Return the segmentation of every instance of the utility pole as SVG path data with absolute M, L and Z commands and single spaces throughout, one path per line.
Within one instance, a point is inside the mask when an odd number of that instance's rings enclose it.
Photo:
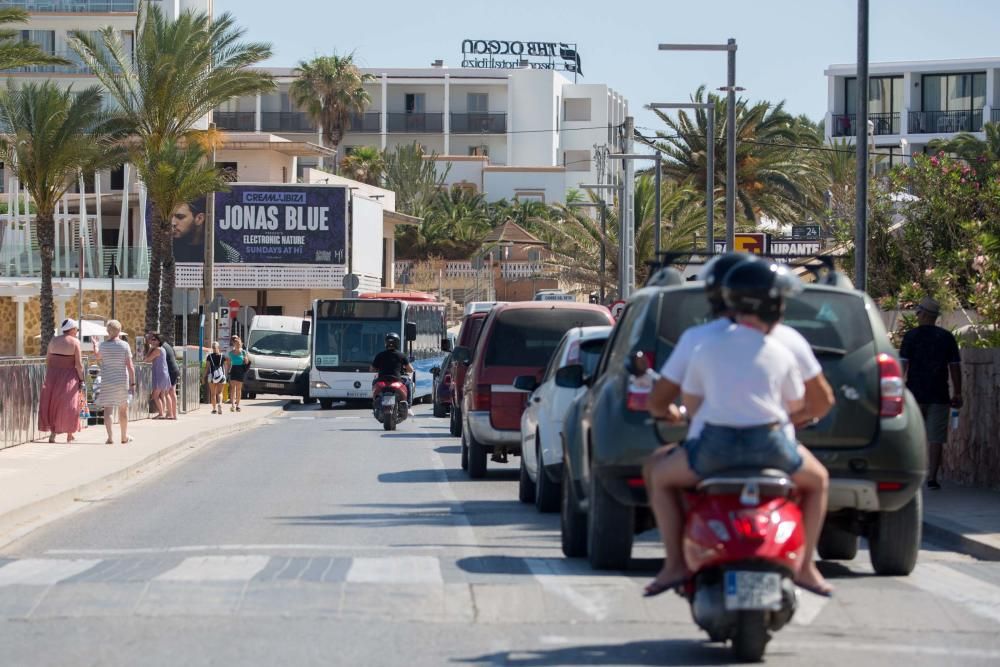
M 736 85 L 735 81 L 736 55 L 737 44 L 734 38 L 729 38 L 727 43 L 727 135 L 726 232 L 727 251 L 732 252 L 735 247 L 736 177 Z M 714 248 L 709 248 L 710 252 L 714 252 Z
M 658 259 L 661 249 L 661 225 L 662 221 L 661 200 L 662 159 L 661 151 L 656 151 L 655 168 L 655 216 L 654 239 L 654 260 Z
M 622 213 L 621 220 L 621 243 L 623 259 L 619 291 L 619 299 L 626 299 L 631 295 L 635 282 L 634 211 L 634 167 L 632 159 L 624 159 L 624 176 L 622 201 L 620 208 Z M 634 120 L 633 116 L 627 116 L 624 121 L 625 141 L 624 149 L 626 154 L 632 154 L 634 147 Z
M 869 0 L 858 0 L 857 41 L 857 92 L 855 125 L 856 129 L 856 219 L 855 242 L 855 287 L 863 292 L 866 288 L 867 250 L 868 156 L 868 109 L 869 87 L 868 47 L 869 37 Z
M 203 276 L 204 300 L 205 304 L 212 304 L 215 298 L 214 283 L 214 258 L 215 198 L 215 192 L 208 194 L 205 208 L 206 218 L 204 228 L 205 241 L 204 246 Z M 214 315 L 211 311 L 211 306 L 209 306 L 209 339 L 214 341 L 216 336 Z M 214 122 L 209 122 L 209 137 L 213 139 L 216 126 Z M 216 164 L 216 151 L 213 141 L 212 154 L 212 166 Z

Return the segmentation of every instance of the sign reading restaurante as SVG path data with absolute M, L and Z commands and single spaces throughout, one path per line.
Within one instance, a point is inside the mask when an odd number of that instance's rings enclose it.
M 489 40 L 464 39 L 462 43 L 463 60 L 461 66 L 465 68 L 498 69 L 516 69 L 522 66 L 522 61 L 526 61 L 529 68 L 564 71 L 582 75 L 581 63 L 576 43 L 553 42 Z

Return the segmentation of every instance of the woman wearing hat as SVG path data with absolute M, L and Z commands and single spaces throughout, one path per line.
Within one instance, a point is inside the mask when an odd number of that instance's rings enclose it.
M 40 431 L 50 432 L 49 442 L 53 444 L 58 433 L 67 433 L 67 442 L 74 442 L 73 434 L 80 430 L 80 395 L 84 373 L 80 343 L 77 337 L 79 326 L 74 319 L 65 319 L 60 326 L 62 334 L 52 338 L 48 345 L 46 357 L 46 372 L 40 398 L 38 427 Z

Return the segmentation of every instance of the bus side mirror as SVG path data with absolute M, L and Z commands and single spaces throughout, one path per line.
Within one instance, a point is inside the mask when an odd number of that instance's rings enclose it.
M 417 327 L 415 322 L 406 322 L 404 331 L 405 333 L 405 338 L 407 342 L 411 342 L 416 340 L 417 334 Z
M 303 320 L 301 327 L 301 334 L 305 336 L 309 336 L 311 329 L 311 322 L 308 320 Z
M 441 351 L 448 353 L 452 351 L 452 344 L 451 339 L 447 338 L 441 338 Z

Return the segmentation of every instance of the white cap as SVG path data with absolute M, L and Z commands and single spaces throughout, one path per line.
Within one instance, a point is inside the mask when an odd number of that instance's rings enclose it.
M 75 329 L 80 329 L 78 324 L 73 318 L 68 318 L 63 321 L 61 327 L 61 331 L 64 333 L 70 330 Z

